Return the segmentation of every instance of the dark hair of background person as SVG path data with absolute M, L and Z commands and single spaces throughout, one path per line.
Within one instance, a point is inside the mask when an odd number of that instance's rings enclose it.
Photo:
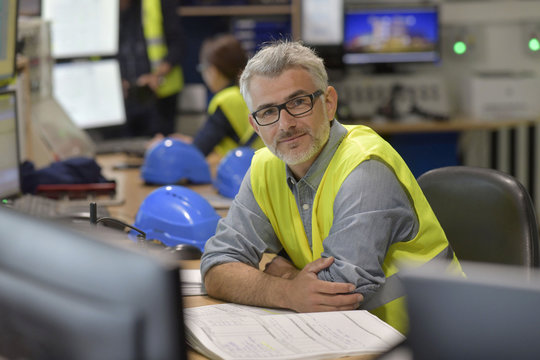
M 199 57 L 201 64 L 206 65 L 210 64 L 215 66 L 220 72 L 233 82 L 237 83 L 238 79 L 248 60 L 246 53 L 241 44 L 233 35 L 226 34 L 224 35 L 219 35 L 206 39 L 202 44 Z

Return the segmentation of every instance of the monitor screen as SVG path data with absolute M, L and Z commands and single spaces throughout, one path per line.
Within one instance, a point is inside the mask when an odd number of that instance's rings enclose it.
M 15 72 L 16 46 L 17 15 L 18 13 L 16 0 L 0 0 L 0 80 L 13 77 Z
M 434 7 L 399 7 L 363 8 L 346 8 L 344 16 L 344 50 L 343 61 L 346 65 L 363 64 L 382 64 L 432 62 L 436 62 L 440 59 L 438 8 Z
M 20 192 L 20 179 L 18 153 L 18 146 L 16 102 L 15 93 L 10 91 L 0 93 L 0 154 L 3 154 L 0 157 L 0 200 L 16 195 Z
M 0 358 L 16 359 L 186 359 L 179 269 L 177 263 L 137 247 L 121 232 L 87 224 L 87 227 L 73 228 L 63 224 L 30 217 L 0 206 L 0 328 Z
M 53 57 L 57 59 L 96 56 L 109 56 L 116 55 L 118 51 L 119 0 L 42 0 L 41 11 L 43 19 L 51 21 L 51 48 Z
M 340 45 L 343 40 L 343 0 L 335 0 L 331 1 L 323 0 L 303 0 L 301 10 L 302 39 L 305 44 L 317 46 L 325 46 Z
M 118 61 L 112 59 L 96 61 L 78 61 L 58 63 L 53 68 L 53 93 L 55 98 L 66 111 L 76 125 L 83 129 L 87 129 L 124 124 L 126 120 L 120 72 Z
M 456 277 L 446 272 L 448 263 L 432 261 L 419 267 L 400 272 L 399 277 L 406 292 L 410 329 L 406 343 L 412 351 L 411 359 L 420 360 L 436 359 L 440 360 L 467 359 L 537 359 L 540 353 L 540 343 L 537 336 L 540 324 L 540 313 L 537 308 L 540 301 L 540 274 L 537 269 L 533 268 L 475 262 L 460 261 L 466 271 L 466 277 Z

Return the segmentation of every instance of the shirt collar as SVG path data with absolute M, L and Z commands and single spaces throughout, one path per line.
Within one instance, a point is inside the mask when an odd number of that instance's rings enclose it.
M 317 189 L 328 165 L 341 142 L 347 133 L 347 129 L 335 119 L 331 123 L 329 138 L 323 149 L 309 169 L 305 176 L 298 181 L 305 181 L 312 189 Z M 290 187 L 297 182 L 291 170 L 286 166 L 287 183 Z

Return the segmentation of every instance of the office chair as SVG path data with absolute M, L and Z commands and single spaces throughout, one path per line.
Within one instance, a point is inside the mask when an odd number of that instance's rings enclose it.
M 418 182 L 447 236 L 449 242 L 457 256 L 461 260 L 523 266 L 528 268 L 539 267 L 539 237 L 537 220 L 531 198 L 524 186 L 513 177 L 498 170 L 465 166 L 450 166 L 427 171 L 418 178 Z

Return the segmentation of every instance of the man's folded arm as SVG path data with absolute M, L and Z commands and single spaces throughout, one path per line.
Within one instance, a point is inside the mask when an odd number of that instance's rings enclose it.
M 328 237 L 323 242 L 324 251 L 322 257 L 336 257 L 334 263 L 328 268 L 320 272 L 318 276 L 321 280 L 352 283 L 356 285 L 356 291 L 363 294 L 367 301 L 385 281 L 385 275 L 382 266 L 388 249 L 393 243 L 410 240 L 415 236 L 418 230 L 418 220 L 408 196 L 392 171 L 382 162 L 375 160 L 370 160 L 362 163 L 346 179 L 336 197 L 334 204 L 334 222 Z
M 249 265 L 237 262 L 233 263 L 227 263 L 215 266 L 208 270 L 204 279 L 207 292 L 210 296 L 231 302 L 257 306 L 291 309 L 298 312 L 338 311 L 343 310 L 352 310 L 358 308 L 363 299 L 362 295 L 353 292 L 355 288 L 353 284 L 322 281 L 317 278 L 317 273 L 332 264 L 334 258 L 321 258 L 309 264 L 291 279 L 287 279 L 271 275 Z

